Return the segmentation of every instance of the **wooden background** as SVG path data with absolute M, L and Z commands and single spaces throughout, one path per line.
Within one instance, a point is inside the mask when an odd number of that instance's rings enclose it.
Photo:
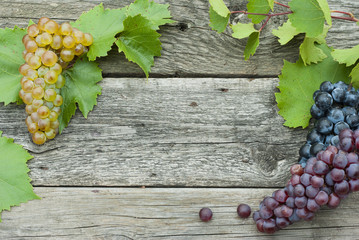
M 37 146 L 32 143 L 24 122 L 25 115 L 24 106 L 9 105 L 0 107 L 0 128 L 5 136 L 14 138 L 16 143 L 23 144 L 35 158 L 29 162 L 30 173 L 36 193 L 43 198 L 12 208 L 12 212 L 3 212 L 0 227 L 0 239 L 246 239 L 351 239 L 358 238 L 359 224 L 358 194 L 354 194 L 336 210 L 322 209 L 313 222 L 300 222 L 271 236 L 257 232 L 252 219 L 242 220 L 237 217 L 236 208 L 239 203 L 248 203 L 255 211 L 263 197 L 272 193 L 275 188 L 284 186 L 289 176 L 288 167 L 297 161 L 299 148 L 304 141 L 308 130 L 286 128 L 282 126 L 284 120 L 279 116 L 274 96 L 283 59 L 294 61 L 298 58 L 298 47 L 303 36 L 298 37 L 286 46 L 281 47 L 270 31 L 285 21 L 285 16 L 273 18 L 263 32 L 257 54 L 248 61 L 242 60 L 246 40 L 236 40 L 225 34 L 218 35 L 208 27 L 208 0 L 158 0 L 157 3 L 169 3 L 173 18 L 178 22 L 161 27 L 163 49 L 161 58 L 157 58 L 149 80 L 145 79 L 141 69 L 118 54 L 114 48 L 107 57 L 99 60 L 105 78 L 101 83 L 104 92 L 98 99 L 98 104 L 87 120 L 77 113 L 66 130 L 54 140 L 42 146 Z M 0 27 L 26 26 L 29 20 L 47 16 L 60 22 L 77 19 L 80 14 L 103 1 L 105 7 L 114 8 L 123 7 L 133 1 L 127 0 L 88 0 L 84 1 L 68 0 L 2 0 L 0 10 Z M 346 48 L 358 44 L 359 35 L 358 28 L 354 23 L 334 20 L 334 24 L 328 35 L 328 45 L 338 48 Z M 351 11 L 359 16 L 359 2 L 351 0 L 328 0 L 331 9 Z M 208 223 L 200 222 L 197 212 L 204 206 L 211 207 L 214 212 L 213 220 Z M 232 0 L 226 2 L 231 10 L 245 9 L 246 1 Z M 230 19 L 234 23 L 244 17 L 239 15 Z

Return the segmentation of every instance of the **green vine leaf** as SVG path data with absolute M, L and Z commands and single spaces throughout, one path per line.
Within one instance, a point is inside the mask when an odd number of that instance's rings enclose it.
M 331 10 L 330 10 L 327 0 L 317 0 L 320 7 L 324 14 L 325 19 L 328 25 L 331 26 L 332 26 Z
M 279 110 L 279 114 L 285 119 L 284 125 L 290 127 L 307 127 L 311 118 L 310 109 L 314 102 L 312 97 L 314 92 L 319 88 L 320 84 L 324 81 L 329 81 L 333 82 L 342 81 L 349 83 L 349 78 L 350 68 L 348 68 L 344 65 L 337 62 L 330 55 L 332 49 L 325 45 L 318 46 L 328 57 L 318 64 L 314 64 L 307 66 L 305 66 L 301 58 L 295 63 L 291 63 L 285 60 L 282 73 L 279 77 L 280 81 L 278 87 L 281 93 L 276 93 L 275 95 Z
M 216 13 L 224 18 L 226 18 L 230 13 L 229 9 L 227 7 L 223 1 L 224 0 L 209 0 L 209 2 L 211 6 Z
M 248 12 L 253 13 L 258 13 L 267 14 L 271 8 L 270 4 L 268 0 L 249 0 L 248 4 L 247 5 Z M 257 24 L 267 17 L 268 16 L 258 15 L 248 15 L 248 19 L 249 17 L 252 21 L 252 23 Z
M 332 53 L 333 58 L 340 63 L 345 64 L 347 65 L 345 66 L 350 66 L 354 64 L 358 60 L 359 56 L 359 45 L 356 46 L 350 49 L 334 49 Z
M 19 145 L 13 143 L 13 140 L 5 137 L 1 137 L 2 133 L 0 130 L 0 213 L 4 210 L 10 210 L 10 207 L 17 206 L 22 203 L 35 199 L 40 199 L 33 191 L 32 185 L 30 184 L 31 180 L 28 175 L 29 170 L 27 166 L 27 161 L 33 158 L 30 154 Z M 0 221 L 1 223 L 1 216 Z
M 210 18 L 210 22 L 209 26 L 213 29 L 212 30 L 218 31 L 216 32 L 220 33 L 224 32 L 228 24 L 229 18 L 230 18 L 230 14 L 227 15 L 227 17 L 223 17 L 220 15 L 215 11 L 214 10 L 212 6 L 211 5 L 209 12 Z
M 279 40 L 278 40 L 281 45 L 285 45 L 297 35 L 300 33 L 295 27 L 293 27 L 290 21 L 289 19 L 287 22 L 286 22 L 281 26 L 277 29 L 274 29 L 271 33 L 279 38 Z
M 171 18 L 172 18 L 170 11 L 168 10 L 169 6 L 169 4 L 159 4 L 154 2 L 150 2 L 147 0 L 136 0 L 134 3 L 130 4 L 127 11 L 127 15 L 133 17 L 140 14 L 151 22 L 152 26 L 152 29 L 157 30 L 158 30 L 160 25 L 176 22 L 170 19 Z
M 311 38 L 305 37 L 305 38 L 303 42 L 300 46 L 300 55 L 303 61 L 304 65 L 309 65 L 312 63 L 317 63 L 321 61 L 327 57 L 327 55 L 319 48 L 318 48 L 316 43 L 321 44 L 327 43 L 325 39 L 328 32 L 329 28 L 327 25 L 324 29 L 322 34 L 315 38 Z
M 273 12 L 274 9 L 274 0 L 267 0 L 270 8 Z
M 89 11 L 81 15 L 76 22 L 71 22 L 72 26 L 77 28 L 83 32 L 87 33 L 91 33 L 93 37 L 93 43 L 90 47 L 87 55 L 90 61 L 94 61 L 98 57 L 107 56 L 107 52 L 112 49 L 111 48 L 114 42 L 116 41 L 115 36 L 117 33 L 122 32 L 124 28 L 123 23 L 127 16 L 126 14 L 127 8 L 117 9 L 104 9 L 103 5 L 101 4 Z
M 13 29 L 6 28 L 4 29 L 0 29 L 0 80 L 1 84 L 0 91 L 0 102 L 4 102 L 5 106 L 6 105 L 13 102 L 22 102 L 19 96 L 19 92 L 21 88 L 20 81 L 22 77 L 19 71 L 19 66 L 24 63 L 24 59 L 22 57 L 22 53 L 25 49 L 21 41 L 22 37 L 26 34 L 26 30 L 16 27 Z
M 248 60 L 252 54 L 252 57 L 256 51 L 256 50 L 259 45 L 259 32 L 257 31 L 258 32 L 254 32 L 249 36 L 244 52 L 245 60 Z
M 359 86 L 359 62 L 352 70 L 350 74 L 351 79 L 352 77 L 351 83 L 352 83 L 354 87 L 358 88 Z
M 289 14 L 289 18 L 292 24 L 297 30 L 297 31 L 306 33 L 306 37 L 316 37 L 322 33 L 324 25 L 325 17 L 323 12 L 317 0 L 305 0 L 307 1 L 299 0 L 293 0 L 289 3 L 290 9 L 294 12 L 291 14 Z
M 244 24 L 242 23 L 237 23 L 236 25 L 232 25 L 231 27 L 233 31 L 232 37 L 240 39 L 248 37 L 254 32 L 258 32 L 259 31 L 255 29 L 253 23 Z
M 96 84 L 102 80 L 101 68 L 100 70 L 97 63 L 88 61 L 87 57 L 77 60 L 73 67 L 67 70 L 63 73 L 66 79 L 66 84 L 61 90 L 61 94 L 63 97 L 63 103 L 61 107 L 61 113 L 59 119 L 60 124 L 59 129 L 60 133 L 68 124 L 75 113 L 77 108 L 76 104 L 77 104 L 84 117 L 87 118 L 88 113 L 92 110 L 95 105 L 97 105 L 97 96 L 101 94 L 101 87 Z
M 161 43 L 159 39 L 160 34 L 151 28 L 151 23 L 145 18 L 140 15 L 133 17 L 128 17 L 124 22 L 124 31 L 120 35 L 116 43 L 121 54 L 122 50 L 128 60 L 134 62 L 140 66 L 143 70 L 148 78 L 151 67 L 154 63 L 154 56 L 161 56 Z

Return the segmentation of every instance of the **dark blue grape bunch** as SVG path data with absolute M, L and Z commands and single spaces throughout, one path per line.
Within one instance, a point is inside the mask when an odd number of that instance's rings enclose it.
M 313 97 L 315 102 L 310 111 L 312 116 L 316 121 L 313 129 L 308 134 L 306 143 L 300 148 L 299 153 L 300 157 L 299 162 L 304 168 L 307 161 L 310 157 L 316 156 L 317 153 L 330 145 L 338 146 L 339 142 L 339 134 L 341 130 L 349 128 L 355 131 L 359 126 L 359 117 L 358 113 L 359 99 L 359 93 L 352 87 L 341 81 L 333 84 L 327 80 L 320 85 L 320 89 L 314 92 Z

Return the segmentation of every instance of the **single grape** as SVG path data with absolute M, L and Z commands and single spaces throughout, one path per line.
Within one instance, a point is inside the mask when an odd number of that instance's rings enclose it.
M 27 30 L 27 32 L 29 36 L 34 38 L 35 37 L 38 35 L 40 30 L 39 29 L 37 25 L 38 24 L 33 24 L 29 26 Z
M 45 29 L 45 25 L 49 20 L 50 22 L 50 19 L 46 17 L 43 17 L 39 19 L 38 24 L 38 28 L 42 31 L 46 30 Z
M 330 173 L 331 175 L 332 180 L 336 182 L 340 182 L 344 179 L 345 175 L 345 173 L 343 169 L 333 168 Z
M 246 204 L 240 204 L 237 208 L 237 212 L 239 216 L 239 217 L 244 218 L 248 218 L 250 216 L 251 212 L 251 208 Z
M 58 58 L 56 54 L 52 51 L 48 50 L 50 51 L 46 51 L 41 57 L 42 62 L 45 66 L 50 67 L 55 65 L 58 60 Z
M 312 175 L 311 182 L 312 187 L 317 188 L 321 187 L 321 185 L 322 187 L 324 183 L 324 179 L 321 177 L 317 176 L 313 176 Z
M 319 108 L 318 108 L 316 104 L 313 104 L 310 110 L 311 116 L 316 119 L 320 119 L 320 118 L 325 116 L 326 111 Z
M 341 201 L 337 194 L 333 193 L 329 195 L 329 197 L 327 205 L 330 208 L 334 208 L 338 207 Z
M 331 93 L 333 91 L 334 87 L 334 86 L 331 82 L 327 81 L 325 81 L 321 83 L 320 87 L 320 91 L 325 92 Z
M 315 198 L 317 195 L 319 191 L 319 188 L 314 187 L 311 185 L 307 187 L 306 190 L 306 196 L 309 198 Z
M 348 177 L 354 179 L 358 179 L 359 177 L 359 164 L 351 164 L 350 166 L 346 168 L 346 173 Z M 344 170 L 343 171 L 344 173 Z
M 33 142 L 36 144 L 40 145 L 45 143 L 46 139 L 46 137 L 44 133 L 40 131 L 35 131 L 37 132 L 33 133 L 32 138 Z
M 335 124 L 334 127 L 334 133 L 338 135 L 341 131 L 345 129 L 349 129 L 349 125 L 345 122 L 339 122 Z
M 357 112 L 356 108 L 348 106 L 346 106 L 342 108 L 342 111 L 345 117 L 349 115 L 356 114 L 357 114 Z
M 350 90 L 352 91 L 346 92 L 346 93 L 344 101 L 344 104 L 349 106 L 356 107 L 357 107 L 359 100 L 359 95 L 356 91 Z
M 330 134 L 332 132 L 334 124 L 326 117 L 322 117 L 317 121 L 315 125 L 316 125 L 316 129 L 319 133 L 324 134 Z
M 344 121 L 345 116 L 344 115 L 343 111 L 339 108 L 333 108 L 328 111 L 328 116 L 327 116 L 330 121 L 335 124 L 339 122 Z M 348 124 L 351 126 L 349 123 Z
M 331 94 L 333 98 L 334 101 L 338 103 L 340 103 L 344 102 L 346 93 L 346 90 L 339 88 L 335 88 L 332 92 Z
M 329 93 L 325 92 L 320 92 L 315 98 L 315 105 L 320 109 L 324 111 L 328 109 L 332 106 L 333 102 L 333 98 L 332 97 Z
M 311 144 L 319 142 L 323 142 L 325 137 L 325 136 L 321 134 L 315 129 L 313 129 L 307 136 L 307 141 L 310 145 Z
M 211 220 L 213 215 L 212 210 L 209 208 L 202 208 L 199 213 L 199 216 L 202 221 L 207 222 Z
M 334 185 L 334 192 L 339 195 L 344 195 L 348 193 L 350 189 L 349 190 L 349 185 L 347 181 L 343 180 L 342 182 L 336 183 Z

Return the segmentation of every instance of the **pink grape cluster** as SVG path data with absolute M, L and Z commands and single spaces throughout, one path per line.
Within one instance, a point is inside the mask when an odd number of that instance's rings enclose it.
M 260 209 L 253 214 L 253 218 L 256 223 L 257 228 L 260 232 L 273 233 L 288 226 L 293 223 L 302 220 L 308 221 L 312 219 L 321 206 L 326 205 L 330 208 L 334 208 L 338 207 L 342 199 L 346 198 L 350 192 L 359 191 L 359 162 L 356 150 L 359 150 L 359 130 L 353 131 L 349 129 L 345 129 L 340 132 L 339 137 L 340 143 L 338 148 L 330 145 L 323 151 L 321 151 L 314 157 L 309 158 L 304 169 L 300 164 L 293 165 L 290 170 L 291 174 L 291 178 L 284 189 L 281 189 L 274 192 L 271 197 L 266 197 L 260 204 Z

